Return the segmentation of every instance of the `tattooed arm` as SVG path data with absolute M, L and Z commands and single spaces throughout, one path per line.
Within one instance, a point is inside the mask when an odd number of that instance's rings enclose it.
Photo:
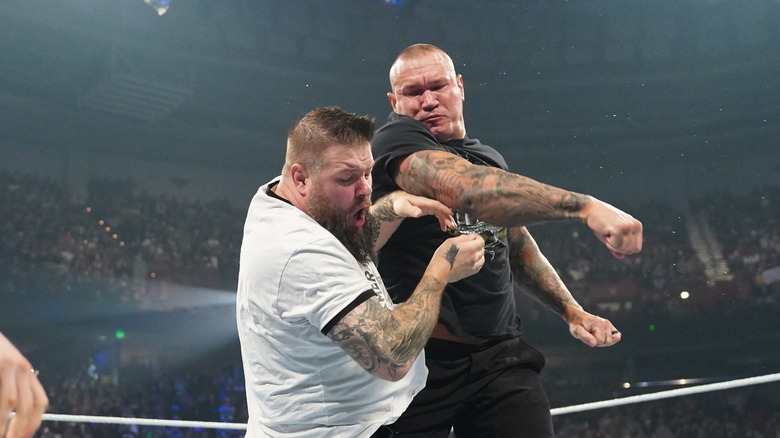
M 454 228 L 455 224 L 451 214 L 451 210 L 439 201 L 419 196 L 412 195 L 403 191 L 396 191 L 388 194 L 377 200 L 372 206 L 370 210 L 369 220 L 375 221 L 373 240 L 374 244 L 374 252 L 378 252 L 400 225 L 403 218 L 408 217 L 420 217 L 424 215 L 435 215 L 439 221 L 443 232 L 448 228 Z
M 642 244 L 642 226 L 639 221 L 612 206 L 590 196 L 573 192 L 547 185 L 526 177 L 489 166 L 475 165 L 460 157 L 443 151 L 426 150 L 413 153 L 402 159 L 398 165 L 395 180 L 402 189 L 410 193 L 438 200 L 456 210 L 465 212 L 486 222 L 501 226 L 523 226 L 533 223 L 569 219 L 580 219 L 586 224 L 617 258 L 640 251 Z
M 457 281 L 477 272 L 484 263 L 483 238 L 473 234 L 447 239 L 435 252 L 420 282 L 409 299 L 391 310 L 383 306 L 376 297 L 370 298 L 345 315 L 328 333 L 329 337 L 340 346 L 369 373 L 386 380 L 395 381 L 402 379 L 409 370 L 426 343 L 438 318 L 442 292 L 447 283 Z
M 573 336 L 589 346 L 610 346 L 620 341 L 621 335 L 615 328 L 609 320 L 590 314 L 582 309 L 547 259 L 541 252 L 532 236 L 525 227 L 509 228 L 508 234 L 510 253 L 510 262 L 516 284 L 524 292 L 562 317 L 569 327 L 569 331 Z

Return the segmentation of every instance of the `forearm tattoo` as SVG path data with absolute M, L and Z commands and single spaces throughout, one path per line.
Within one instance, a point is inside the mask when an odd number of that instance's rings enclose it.
M 524 291 L 540 302 L 560 315 L 564 312 L 566 305 L 572 305 L 579 306 L 553 267 L 541 252 L 530 234 L 525 227 L 509 229 L 509 250 L 510 262 L 515 280 L 520 283 Z
M 440 304 L 440 297 L 444 284 L 428 276 L 424 276 L 411 298 L 390 311 L 381 304 L 377 298 L 371 298 L 358 306 L 333 327 L 327 335 L 338 344 L 362 367 L 368 372 L 385 378 L 396 379 L 400 370 L 409 366 L 423 349 L 438 318 L 438 308 Z
M 543 221 L 575 218 L 578 211 L 590 200 L 587 196 L 553 187 L 528 178 L 492 167 L 480 165 L 474 166 L 457 156 L 439 151 L 421 151 L 411 155 L 403 162 L 396 179 L 400 187 L 410 193 L 434 198 L 455 209 L 467 212 L 487 222 L 505 226 L 517 226 Z
M 377 221 L 392 221 L 402 218 L 395 211 L 393 207 L 393 194 L 390 194 L 381 198 L 374 204 L 370 208 L 371 214 Z
M 371 244 L 375 247 L 380 236 L 381 222 L 391 222 L 401 218 L 395 211 L 393 207 L 393 194 L 390 194 L 381 198 L 374 204 L 370 207 L 370 213 L 367 218 L 371 223 L 369 228 L 371 231 Z

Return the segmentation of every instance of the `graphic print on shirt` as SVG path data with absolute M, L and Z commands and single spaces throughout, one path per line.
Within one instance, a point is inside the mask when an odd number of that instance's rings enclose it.
M 374 264 L 372 263 L 362 265 L 365 277 L 372 284 L 372 289 L 379 299 L 380 303 L 386 308 L 392 310 L 395 306 L 390 297 Z

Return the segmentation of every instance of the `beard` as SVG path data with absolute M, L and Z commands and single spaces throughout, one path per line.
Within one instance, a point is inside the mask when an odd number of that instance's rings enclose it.
M 363 226 L 359 227 L 349 226 L 352 213 L 337 206 L 329 199 L 317 191 L 311 197 L 308 209 L 310 214 L 320 225 L 333 234 L 360 263 L 366 263 L 372 260 L 373 255 L 374 237 L 378 223 L 371 217 L 370 212 L 366 210 L 366 216 Z

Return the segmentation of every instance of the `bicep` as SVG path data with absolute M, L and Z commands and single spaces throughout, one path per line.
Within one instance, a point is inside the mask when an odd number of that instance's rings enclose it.
M 550 269 L 549 263 L 541 251 L 531 234 L 525 226 L 519 227 L 510 227 L 508 230 L 509 252 L 512 269 L 515 274 L 521 282 L 527 282 L 529 277 L 533 278 L 541 276 Z
M 475 166 L 464 159 L 448 152 L 437 150 L 425 150 L 412 153 L 399 159 L 395 167 L 395 180 L 399 187 L 409 193 L 438 200 L 446 205 L 457 206 L 459 195 L 464 192 L 465 177 Z
M 526 227 L 514 227 L 509 229 L 508 235 L 512 270 L 518 285 L 528 287 L 523 291 L 538 296 L 545 296 L 544 302 L 551 302 L 553 308 L 560 310 L 560 302 L 571 298 L 569 292 L 552 265 L 544 255 Z
M 510 256 L 512 258 L 513 262 L 518 260 L 520 261 L 524 260 L 524 254 L 528 254 L 529 250 L 532 252 L 539 250 L 535 241 L 528 230 L 524 225 L 519 227 L 508 227 L 507 237 L 509 242 Z

